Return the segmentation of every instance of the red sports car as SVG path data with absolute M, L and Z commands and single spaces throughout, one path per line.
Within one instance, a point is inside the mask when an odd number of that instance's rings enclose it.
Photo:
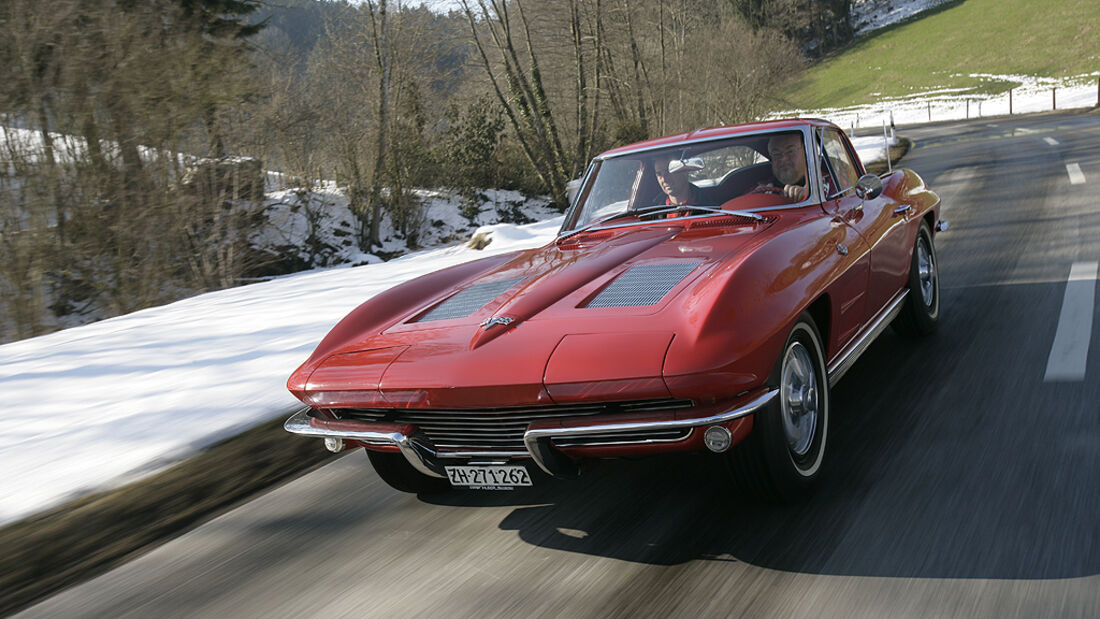
M 434 492 L 452 487 L 511 488 L 532 484 L 533 466 L 557 477 L 577 476 L 585 459 L 706 450 L 720 455 L 737 483 L 768 496 L 789 500 L 807 492 L 817 477 L 826 453 L 830 421 L 830 389 L 888 325 L 905 334 L 929 334 L 936 328 L 940 306 L 934 238 L 941 228 L 938 198 L 914 172 L 901 168 L 883 177 L 867 174 L 844 132 L 826 121 L 799 119 L 699 130 L 618 148 L 597 156 L 589 167 L 557 238 L 544 247 L 476 260 L 411 280 L 367 301 L 336 325 L 287 383 L 291 392 L 309 406 L 286 422 L 288 432 L 324 438 L 330 450 L 364 447 L 379 475 L 394 488 L 410 492 Z

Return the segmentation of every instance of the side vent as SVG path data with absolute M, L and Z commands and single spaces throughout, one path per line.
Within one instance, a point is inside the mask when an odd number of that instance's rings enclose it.
M 679 263 L 635 266 L 626 271 L 596 295 L 585 307 L 621 307 L 655 305 L 702 262 Z
M 414 322 L 425 322 L 466 317 L 479 310 L 498 296 L 525 278 L 517 278 L 473 285 L 444 300 Z

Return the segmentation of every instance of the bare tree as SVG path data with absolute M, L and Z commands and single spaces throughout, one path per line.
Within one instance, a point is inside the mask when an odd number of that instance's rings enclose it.
M 390 28 L 387 13 L 387 0 L 379 0 L 377 7 L 369 0 L 367 4 L 377 71 L 378 91 L 376 125 L 376 147 L 372 180 L 367 196 L 366 209 L 370 214 L 369 242 L 373 245 L 379 243 L 379 228 L 381 217 L 381 193 L 387 153 L 387 134 L 389 122 L 389 101 L 391 85 L 390 81 L 394 59 L 394 51 L 390 43 Z
M 239 92 L 233 83 L 242 60 L 239 47 L 219 38 L 187 15 L 187 7 L 174 0 L 155 0 L 151 11 L 120 0 L 44 0 L 32 3 L 16 0 L 0 5 L 0 58 L 7 60 L 0 69 L 0 79 L 17 87 L 0 95 L 0 106 L 7 124 L 28 127 L 33 131 L 5 131 L 3 147 L 12 157 L 0 164 L 7 179 L 0 188 L 0 265 L 0 303 L 17 324 L 11 327 L 17 336 L 32 334 L 56 326 L 55 318 L 75 310 L 95 310 L 100 316 L 121 313 L 173 298 L 179 291 L 231 283 L 244 266 L 238 243 L 242 224 L 223 194 L 196 200 L 180 190 L 182 152 L 195 152 L 210 121 L 207 112 L 228 104 L 226 93 Z M 200 278 L 187 265 L 203 261 L 202 251 L 215 251 L 216 278 Z M 189 242 L 200 227 L 204 231 L 202 242 Z
M 698 30 L 691 39 L 693 46 L 709 60 L 693 69 L 694 81 L 684 84 L 684 91 L 690 103 L 684 106 L 685 119 L 690 126 L 721 125 L 752 121 L 764 117 L 779 104 L 774 94 L 787 84 L 801 71 L 802 61 L 794 44 L 776 31 L 768 29 L 751 30 L 746 24 L 738 20 L 728 20 L 717 26 Z
M 563 207 L 566 203 L 565 186 L 569 178 L 568 165 L 553 113 L 548 101 L 522 2 L 513 0 L 518 13 L 518 33 L 509 9 L 509 3 L 502 0 L 478 0 L 479 13 L 476 15 L 468 0 L 463 0 L 463 9 L 469 24 L 471 35 L 495 94 L 504 108 L 527 159 L 549 191 L 553 201 Z M 521 62 L 516 40 L 521 33 L 526 47 L 526 64 Z M 499 62 L 491 62 L 488 54 L 489 44 L 499 53 Z

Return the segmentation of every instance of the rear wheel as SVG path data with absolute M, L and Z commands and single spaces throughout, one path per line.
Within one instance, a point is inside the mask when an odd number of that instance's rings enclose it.
M 752 432 L 744 442 L 728 454 L 727 461 L 734 479 L 743 488 L 768 500 L 793 501 L 807 494 L 818 477 L 824 459 L 829 420 L 829 390 L 821 338 L 811 317 L 804 313 L 791 331 L 769 380 L 769 384 L 777 386 L 780 391 L 767 407 L 756 413 Z
M 415 469 L 402 454 L 365 450 L 375 470 L 381 479 L 395 489 L 404 492 L 419 494 L 432 494 L 447 491 L 451 486 L 446 479 L 428 476 Z
M 928 335 L 936 331 L 940 310 L 938 267 L 931 231 L 927 223 L 922 221 L 919 228 L 915 243 L 907 288 L 909 292 L 898 317 L 891 324 L 898 333 L 908 336 Z

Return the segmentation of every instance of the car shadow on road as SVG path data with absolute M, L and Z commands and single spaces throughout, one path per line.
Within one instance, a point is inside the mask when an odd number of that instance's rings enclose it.
M 1048 434 L 1043 428 L 985 424 L 973 414 L 977 404 L 1003 411 L 1010 406 L 1038 405 L 1013 392 L 976 394 L 968 381 L 946 383 L 957 364 L 940 362 L 951 339 L 967 337 L 946 327 L 947 335 L 914 343 L 887 333 L 834 391 L 830 457 L 816 492 L 801 503 L 779 506 L 740 495 L 730 487 L 718 455 L 696 454 L 598 462 L 576 480 L 536 479 L 534 488 L 502 493 L 456 491 L 421 500 L 460 507 L 515 506 L 498 524 L 534 546 L 640 563 L 670 566 L 698 560 L 737 561 L 789 572 L 886 577 L 1031 579 L 1084 577 L 1100 573 L 1100 536 L 1095 535 L 1100 473 L 1095 453 L 1067 445 L 1066 428 Z M 1015 459 L 989 446 L 989 442 L 1011 447 Z M 981 336 L 972 336 L 973 354 L 983 354 Z M 928 380 L 912 381 L 909 377 L 922 370 Z

